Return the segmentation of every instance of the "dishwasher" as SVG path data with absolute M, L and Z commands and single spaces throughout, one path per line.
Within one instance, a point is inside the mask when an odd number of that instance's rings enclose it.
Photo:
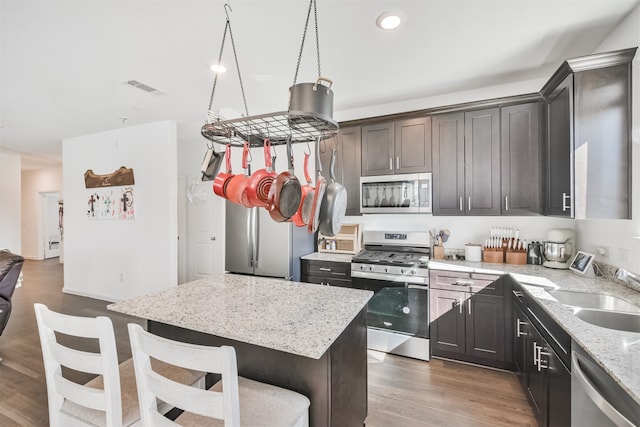
M 571 412 L 572 426 L 589 427 L 606 427 L 610 426 L 627 427 L 640 426 L 640 405 L 630 396 L 578 345 L 574 342 L 572 346 Z

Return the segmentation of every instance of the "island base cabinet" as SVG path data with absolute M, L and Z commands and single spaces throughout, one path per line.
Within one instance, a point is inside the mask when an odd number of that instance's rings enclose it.
M 228 345 L 235 347 L 239 375 L 244 377 L 278 386 L 301 393 L 310 399 L 309 420 L 312 427 L 336 426 L 363 426 L 367 415 L 367 352 L 366 307 L 356 317 L 335 341 L 320 359 L 314 359 L 203 333 L 148 320 L 148 332 L 177 341 L 214 346 Z

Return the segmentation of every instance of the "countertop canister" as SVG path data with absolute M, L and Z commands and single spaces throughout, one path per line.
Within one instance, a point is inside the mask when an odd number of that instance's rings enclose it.
M 473 262 L 481 262 L 482 258 L 482 252 L 481 248 L 482 248 L 480 244 L 469 243 L 465 245 L 465 260 Z

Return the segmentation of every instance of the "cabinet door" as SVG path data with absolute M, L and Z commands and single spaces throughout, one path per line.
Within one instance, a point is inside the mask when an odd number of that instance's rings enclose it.
M 504 310 L 503 297 L 489 295 L 485 295 L 478 293 L 471 296 L 466 302 L 467 319 L 466 320 L 466 352 L 469 356 L 497 361 L 503 361 L 505 353 L 505 339 Z
M 358 126 L 353 126 L 340 129 L 337 138 L 338 152 L 341 159 L 341 182 L 346 189 L 347 193 L 347 206 L 346 215 L 360 215 L 360 191 L 361 159 L 361 128 Z
M 465 184 L 465 209 L 467 214 L 476 215 L 500 215 L 501 211 L 500 172 L 500 117 L 498 108 L 484 110 L 465 112 L 464 176 Z
M 441 290 L 431 290 L 429 303 L 430 307 L 430 342 L 433 355 L 442 354 L 439 352 L 465 354 L 465 323 L 464 298 L 467 293 Z
M 464 112 L 447 114 L 434 115 L 432 119 L 432 146 L 433 186 L 433 215 L 464 215 L 462 199 L 464 195 Z
M 539 133 L 539 112 L 540 106 L 538 102 L 506 107 L 501 108 L 501 167 L 502 215 L 527 215 L 540 213 L 540 194 L 541 196 Z
M 543 350 L 543 365 L 548 379 L 547 383 L 548 421 L 547 425 L 551 427 L 571 426 L 571 373 L 565 366 L 556 354 L 551 348 L 548 347 Z
M 526 372 L 527 355 L 531 356 L 527 351 L 527 338 L 529 334 L 529 321 L 515 301 L 512 305 L 512 320 L 514 329 L 513 332 L 513 344 L 514 364 L 522 385 L 525 390 L 528 386 Z
M 530 326 L 527 342 L 527 351 L 530 357 L 526 357 L 527 362 L 526 369 L 527 380 L 528 386 L 527 390 L 534 413 L 538 421 L 538 425 L 543 426 L 547 426 L 547 386 L 544 371 L 538 367 L 537 360 L 540 351 L 546 347 L 546 342 L 541 335 L 533 325 Z
M 629 63 L 615 66 L 579 72 L 574 75 L 575 99 L 575 162 L 575 206 L 574 210 L 575 218 L 624 219 L 631 218 L 630 192 L 631 140 L 629 132 L 631 83 L 629 75 Z
M 431 171 L 431 117 L 420 118 L 410 119 L 395 122 L 395 173 L 419 173 Z
M 573 217 L 573 166 L 572 161 L 573 139 L 573 77 L 571 74 L 556 88 L 546 102 L 547 144 L 546 150 L 547 178 L 547 215 Z
M 389 122 L 372 125 L 362 127 L 362 176 L 383 175 L 394 174 L 394 143 L 395 135 L 393 122 Z

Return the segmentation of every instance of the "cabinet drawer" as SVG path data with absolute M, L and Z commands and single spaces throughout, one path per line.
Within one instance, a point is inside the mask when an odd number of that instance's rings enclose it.
M 302 275 L 300 281 L 308 283 L 324 285 L 345 287 L 350 288 L 352 287 L 352 283 L 350 279 L 338 278 L 328 278 L 320 276 L 312 276 Z
M 504 285 L 500 275 L 483 274 L 479 273 L 458 272 L 438 270 L 430 270 L 430 288 L 435 289 L 470 292 L 471 293 L 480 293 L 488 295 L 503 295 Z
M 302 260 L 302 273 L 310 276 L 315 275 L 330 278 L 337 278 L 350 279 L 351 275 L 351 264 L 347 263 L 322 261 L 314 261 Z

